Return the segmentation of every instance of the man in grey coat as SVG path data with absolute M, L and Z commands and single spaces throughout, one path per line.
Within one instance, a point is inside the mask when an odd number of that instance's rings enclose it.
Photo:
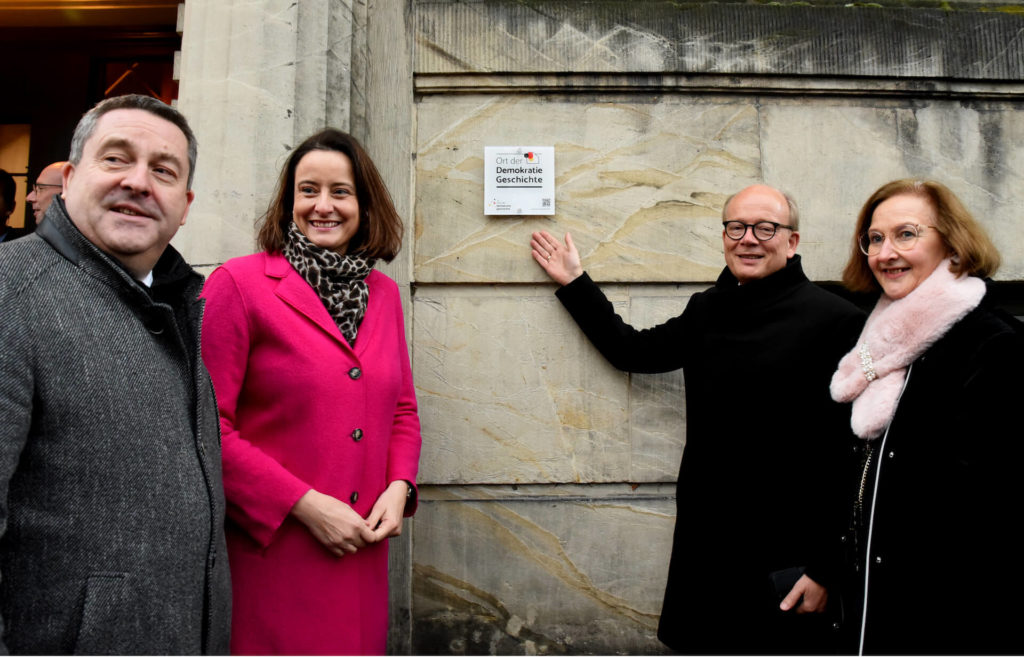
M 0 507 L 0 653 L 224 654 L 229 646 L 230 585 L 224 540 L 219 425 L 211 383 L 199 356 L 201 279 L 168 244 L 188 214 L 196 155 L 196 141 L 183 115 L 156 100 L 142 96 L 123 96 L 102 101 L 82 118 L 73 135 L 70 160 L 63 170 L 64 197 L 55 199 L 36 233 L 0 248 Z

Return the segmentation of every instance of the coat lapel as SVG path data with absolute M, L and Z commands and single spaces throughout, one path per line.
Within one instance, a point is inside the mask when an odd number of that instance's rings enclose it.
M 369 273 L 366 279 L 368 287 L 368 296 L 367 307 L 362 320 L 359 326 L 356 340 L 355 353 L 359 355 L 366 351 L 368 345 L 375 334 L 377 321 L 380 313 L 375 307 L 375 300 L 380 301 L 380 292 L 375 293 L 378 289 L 377 283 L 379 279 L 379 275 L 375 269 Z
M 274 293 L 296 311 L 307 318 L 350 352 L 353 350 L 340 331 L 316 292 L 291 265 L 283 255 L 279 254 L 268 254 L 265 273 L 268 277 L 280 279 Z

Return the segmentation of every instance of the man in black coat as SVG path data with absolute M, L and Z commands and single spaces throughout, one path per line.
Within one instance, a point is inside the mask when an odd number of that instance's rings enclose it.
M 829 381 L 839 359 L 852 347 L 865 318 L 855 306 L 809 282 L 795 253 L 799 242 L 797 207 L 790 197 L 766 185 L 753 185 L 728 198 L 723 209 L 723 243 L 726 265 L 713 288 L 693 296 L 682 314 L 656 327 L 638 331 L 624 322 L 580 265 L 579 255 L 567 233 L 564 246 L 545 231 L 533 234 L 533 257 L 561 287 L 556 294 L 590 340 L 615 367 L 630 372 L 666 372 L 683 367 L 686 382 L 687 438 L 677 484 L 677 519 L 667 585 L 658 635 L 673 650 L 696 654 L 824 653 L 830 650 L 836 617 L 828 603 L 841 558 L 838 543 L 845 519 L 845 463 L 849 432 L 848 413 L 829 398 Z
M 83 117 L 74 133 L 69 164 L 63 170 L 64 199 L 55 198 L 37 232 L 0 248 L 0 464 L 0 654 L 226 654 L 229 647 L 230 585 L 223 524 L 224 512 L 218 415 L 211 382 L 199 356 L 202 279 L 168 243 L 188 214 L 196 155 L 195 137 L 179 112 L 150 97 L 124 96 L 103 101 Z

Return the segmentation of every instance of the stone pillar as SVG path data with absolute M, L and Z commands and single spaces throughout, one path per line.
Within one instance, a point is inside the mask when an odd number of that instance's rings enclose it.
M 383 176 L 400 214 L 407 219 L 406 243 L 411 239 L 410 209 L 411 203 L 412 101 L 411 53 L 407 35 L 403 0 L 383 0 L 370 5 L 364 0 L 259 0 L 187 0 L 178 16 L 183 39 L 179 68 L 180 89 L 179 108 L 188 118 L 200 143 L 194 201 L 187 224 L 176 237 L 175 244 L 189 262 L 207 272 L 227 259 L 255 251 L 255 223 L 269 202 L 287 154 L 300 141 L 325 125 L 349 131 L 361 141 Z M 399 655 L 410 651 L 411 583 L 411 521 L 403 537 L 391 540 L 391 627 L 388 652 Z M 392 263 L 380 266 L 402 288 L 411 343 L 410 294 L 411 249 L 406 247 Z
M 187 225 L 177 234 L 174 244 L 195 266 L 211 266 L 254 251 L 254 223 L 267 206 L 285 157 L 298 141 L 326 124 L 348 130 L 350 116 L 352 20 L 352 2 L 333 0 L 304 0 L 300 3 L 283 0 L 189 0 L 185 3 L 181 27 L 183 34 L 180 74 L 179 109 L 187 116 L 199 140 L 199 157 L 194 187 L 196 194 Z
M 407 21 L 407 3 L 403 0 L 356 0 L 353 6 L 353 22 L 351 106 L 351 132 L 363 145 L 372 158 L 392 195 L 395 207 L 405 223 L 403 248 L 392 262 L 378 264 L 378 268 L 397 282 L 402 295 L 408 344 L 412 344 L 413 319 L 411 297 L 412 261 L 414 234 L 412 215 L 413 89 L 412 64 L 412 48 Z M 413 519 L 406 519 L 402 536 L 390 540 L 390 572 L 389 597 L 391 612 L 388 650 L 390 654 L 409 654 L 411 650 L 412 585 L 411 580 Z

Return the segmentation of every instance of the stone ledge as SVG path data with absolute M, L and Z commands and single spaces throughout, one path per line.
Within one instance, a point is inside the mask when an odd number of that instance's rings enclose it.
M 766 95 L 881 97 L 926 99 L 1024 100 L 1024 83 L 1017 81 L 996 82 L 982 81 L 926 80 L 916 78 L 860 77 L 831 78 L 808 76 L 790 76 L 645 73 L 641 74 L 547 73 L 420 73 L 415 76 L 415 93 L 422 95 L 445 94 L 501 94 L 658 93 Z
M 419 487 L 419 502 L 424 503 L 469 502 L 503 502 L 512 500 L 522 502 L 542 502 L 553 501 L 577 503 L 675 499 L 676 483 L 653 483 L 623 482 L 618 483 L 584 484 L 531 484 L 463 485 L 424 485 Z

